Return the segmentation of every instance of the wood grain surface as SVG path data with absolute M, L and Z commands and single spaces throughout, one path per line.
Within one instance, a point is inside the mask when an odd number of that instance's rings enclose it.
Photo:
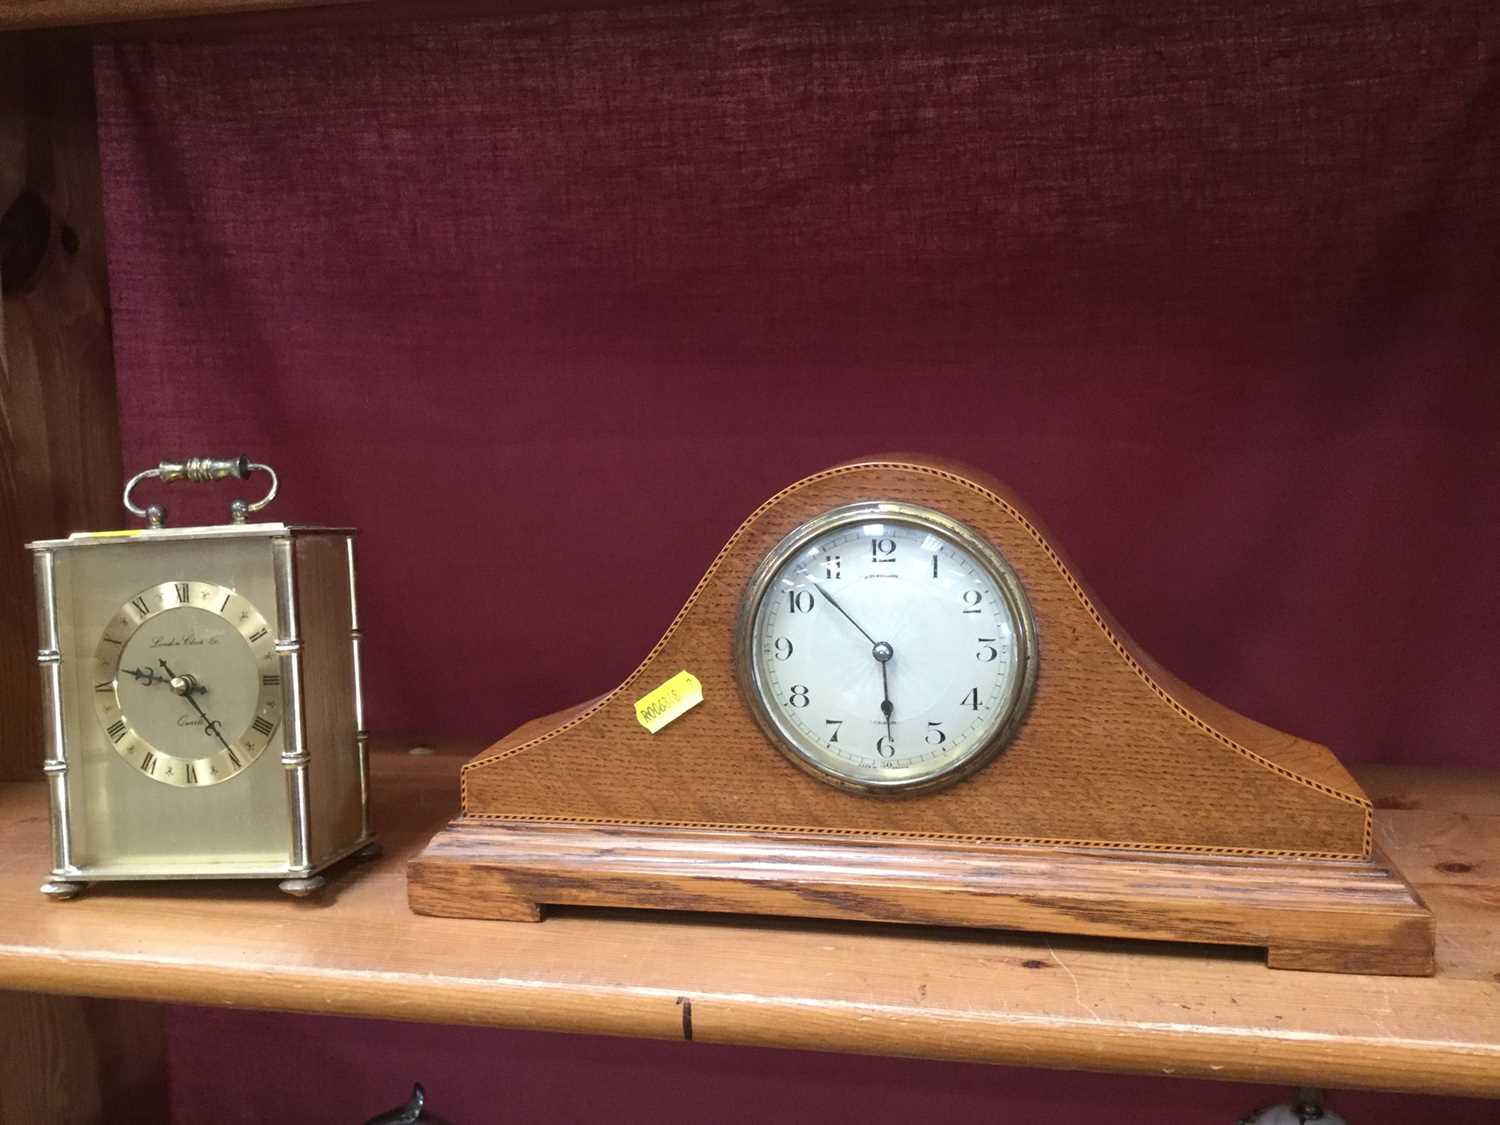
M 0 779 L 37 776 L 42 762 L 35 597 L 31 557 L 21 546 L 32 539 L 121 525 L 121 475 L 91 60 L 88 42 L 79 36 L 27 35 L 0 37 L 0 213 L 9 212 L 0 355 L 0 712 L 6 719 L 6 737 L 0 745 Z M 43 248 L 39 259 L 15 251 L 21 239 Z
M 78 36 L 22 35 L 0 38 L 0 213 L 10 212 L 9 247 L 24 237 L 42 250 L 39 257 L 6 255 L 0 274 L 5 290 L 0 316 L 0 555 L 0 712 L 5 718 L 5 737 L 0 743 L 0 778 L 39 778 L 42 755 L 33 578 L 25 540 L 117 524 L 120 473 L 91 61 L 88 42 Z M 161 1122 L 167 1117 L 161 1010 L 157 1005 L 5 992 L 0 993 L 0 1023 L 8 1032 L 0 1059 L 0 1122 Z
M 142 35 L 237 35 L 274 28 L 287 29 L 399 19 L 457 17 L 614 6 L 632 0 L 8 0 L 0 6 L 0 31 L 110 25 L 104 34 L 129 35 L 133 27 L 142 27 Z
M 463 816 L 470 821 L 515 821 L 890 835 L 896 838 L 1349 859 L 1370 855 L 1370 803 L 1326 748 L 1265 727 L 1209 701 L 1153 663 L 1090 594 L 1035 516 L 998 483 L 971 470 L 915 457 L 847 464 L 790 485 L 752 514 L 721 551 L 667 633 L 626 682 L 586 711 L 506 737 L 463 770 Z M 793 766 L 759 728 L 739 691 L 733 649 L 735 625 L 750 574 L 767 551 L 810 517 L 847 503 L 883 499 L 921 505 L 957 518 L 995 546 L 1015 568 L 1036 620 L 1039 655 L 1035 696 L 1013 743 L 969 779 L 932 792 L 892 800 L 835 789 Z M 638 725 L 634 701 L 684 668 L 703 682 L 703 703 L 653 736 Z
M 1429 912 L 1385 861 L 1308 861 L 1016 847 L 979 849 L 952 842 L 893 841 L 880 838 L 540 824 L 460 822 L 437 837 L 409 868 L 409 902 L 421 914 L 540 922 L 544 908 L 556 905 L 596 905 L 1019 929 L 1264 947 L 1272 968 L 1420 976 L 1433 972 L 1433 922 Z
M 1500 774 L 1434 775 L 1377 771 L 1381 798 L 1419 807 L 1378 809 L 1377 834 L 1435 911 L 1438 974 L 1424 979 L 1273 972 L 1251 951 L 1050 935 L 577 908 L 562 908 L 542 926 L 416 916 L 407 909 L 404 870 L 409 859 L 454 812 L 457 772 L 473 745 L 426 758 L 388 751 L 374 755 L 374 813 L 388 854 L 374 865 L 337 872 L 325 901 L 291 902 L 271 886 L 211 884 L 103 887 L 71 903 L 45 902 L 36 890 L 48 867 L 45 793 L 39 781 L 0 786 L 0 987 L 413 1020 L 681 1039 L 683 1000 L 692 1003 L 694 1040 L 1083 1069 L 1500 1096 L 1500 845 Z
M 0 29 L 20 29 L 76 26 L 179 17 L 248 13 L 280 9 L 326 7 L 342 3 L 359 4 L 365 0 L 8 0 L 0 9 Z
M 33 1125 L 56 1122 L 71 1125 L 159 1125 L 169 1119 L 162 1011 L 157 1004 L 0 991 L 0 1026 L 6 1029 L 5 1050 L 0 1052 L 0 1122 Z

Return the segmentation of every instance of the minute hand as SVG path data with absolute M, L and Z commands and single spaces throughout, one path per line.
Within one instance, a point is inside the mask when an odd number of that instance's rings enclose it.
M 220 724 L 216 721 L 210 720 L 202 708 L 189 694 L 186 698 L 203 720 L 205 724 L 205 729 L 212 733 L 227 750 L 231 749 L 220 730 Z
M 219 724 L 209 718 L 202 708 L 192 697 L 192 691 L 191 686 L 183 697 L 189 703 L 202 719 L 205 725 L 205 732 L 211 734 L 219 740 L 226 750 L 230 750 L 230 746 L 224 738 L 219 728 Z M 159 663 L 170 679 L 174 674 L 164 659 L 160 659 Z
M 874 638 L 847 613 L 843 608 L 820 584 L 813 582 L 814 586 L 825 599 L 859 631 L 872 646 L 877 644 Z

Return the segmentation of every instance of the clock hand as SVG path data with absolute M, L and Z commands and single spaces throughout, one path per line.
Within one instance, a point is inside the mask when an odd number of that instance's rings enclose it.
M 185 697 L 205 722 L 205 732 L 216 737 L 226 751 L 231 749 L 229 745 L 222 735 L 220 728 L 221 724 L 215 720 L 211 720 L 193 698 L 188 693 Z
M 894 707 L 889 693 L 887 666 L 894 654 L 892 646 L 887 642 L 880 642 L 875 644 L 873 653 L 880 666 L 882 678 L 883 699 L 881 705 L 881 710 L 884 717 L 887 729 L 887 739 L 894 749 L 893 736 L 891 726 Z
M 160 659 L 159 663 L 170 679 L 170 686 L 174 693 L 186 699 L 187 701 L 204 721 L 205 733 L 217 738 L 226 751 L 231 749 L 221 732 L 219 723 L 209 718 L 201 707 L 191 696 L 198 686 L 195 679 L 189 675 L 179 677 L 174 674 L 164 659 Z
M 852 618 L 843 608 L 820 584 L 813 582 L 814 586 L 825 599 L 841 614 L 873 645 L 878 644 L 871 635 Z
M 887 727 L 887 738 L 893 742 L 891 727 L 893 708 L 888 686 L 888 676 L 886 666 L 895 653 L 889 642 L 882 641 L 878 642 L 844 610 L 842 606 L 817 582 L 813 582 L 814 588 L 872 644 L 872 654 L 879 664 L 881 668 L 883 696 L 881 708 Z
M 158 674 L 155 670 L 149 667 L 141 668 L 123 669 L 123 671 L 135 677 L 136 681 L 146 686 L 151 686 L 158 683 L 170 683 L 167 678 Z M 202 694 L 207 693 L 208 689 L 205 685 L 193 679 L 190 691 Z

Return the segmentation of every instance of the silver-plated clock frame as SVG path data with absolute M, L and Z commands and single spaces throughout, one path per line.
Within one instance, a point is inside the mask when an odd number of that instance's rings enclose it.
M 965 524 L 934 509 L 895 500 L 876 500 L 847 504 L 818 514 L 794 529 L 764 556 L 753 572 L 740 603 L 735 636 L 735 666 L 742 698 L 767 738 L 795 765 L 826 783 L 852 792 L 891 797 L 931 792 L 969 777 L 993 759 L 1014 737 L 1026 715 L 1034 691 L 1038 661 L 1037 626 L 1023 588 L 1013 568 L 998 549 Z M 768 686 L 755 652 L 756 624 L 764 598 L 780 569 L 808 544 L 837 529 L 876 521 L 898 523 L 919 528 L 955 543 L 977 561 L 1003 597 L 1015 626 L 1014 644 L 1018 669 L 1003 704 L 997 706 L 974 750 L 935 773 L 913 779 L 897 778 L 880 782 L 852 776 L 822 762 L 804 746 L 805 740 L 767 700 Z

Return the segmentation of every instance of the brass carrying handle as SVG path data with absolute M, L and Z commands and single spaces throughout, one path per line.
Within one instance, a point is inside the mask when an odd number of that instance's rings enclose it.
M 143 480 L 156 478 L 165 483 L 182 481 L 193 482 L 217 481 L 231 478 L 245 480 L 254 471 L 262 471 L 270 477 L 270 487 L 265 496 L 251 504 L 239 498 L 231 503 L 231 521 L 237 524 L 244 523 L 248 514 L 265 508 L 276 496 L 279 483 L 276 473 L 268 465 L 251 462 L 246 455 L 231 459 L 191 458 L 183 462 L 161 461 L 157 467 L 137 473 L 126 485 L 123 495 L 124 508 L 133 515 L 146 519 L 151 528 L 162 528 L 165 518 L 165 510 L 155 503 L 143 509 L 131 501 L 132 490 Z

